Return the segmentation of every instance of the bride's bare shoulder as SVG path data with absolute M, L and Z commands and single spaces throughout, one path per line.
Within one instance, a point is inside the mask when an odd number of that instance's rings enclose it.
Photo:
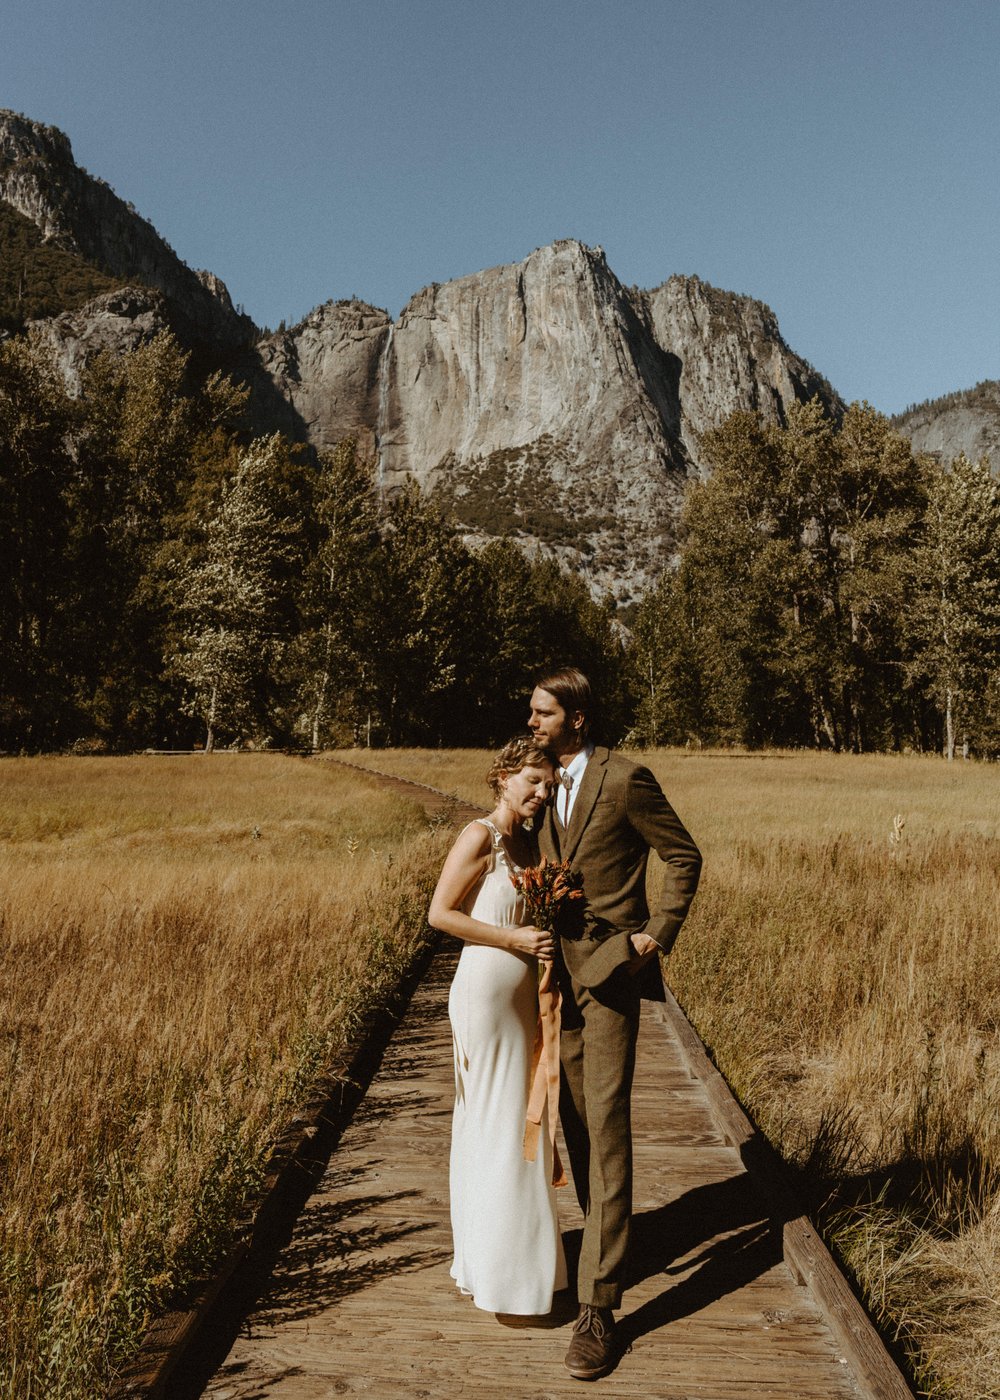
M 479 820 L 474 820 L 461 830 L 455 841 L 452 849 L 460 853 L 467 858 L 475 858 L 487 855 L 493 843 L 493 836 L 489 827 Z
M 446 857 L 442 871 L 442 879 L 447 881 L 457 879 L 465 886 L 488 870 L 492 863 L 492 835 L 489 829 L 479 822 L 472 822 L 458 834 Z

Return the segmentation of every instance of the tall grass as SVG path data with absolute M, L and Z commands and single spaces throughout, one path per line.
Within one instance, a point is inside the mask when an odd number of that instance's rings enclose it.
M 1000 811 L 995 770 L 925 758 L 859 758 L 811 755 L 725 760 L 656 756 L 652 763 L 701 838 L 707 856 L 705 880 L 668 971 L 672 985 L 729 1079 L 770 1137 L 802 1172 L 803 1186 L 821 1223 L 856 1275 L 876 1315 L 909 1355 L 913 1375 L 924 1393 L 973 1400 L 1000 1394 L 1000 903 L 997 898 Z
M 702 885 L 667 969 L 668 980 L 729 1080 L 769 1137 L 797 1168 L 816 1217 L 859 1280 L 876 1315 L 906 1351 L 921 1393 L 971 1400 L 1000 1396 L 1000 779 L 992 766 L 945 763 L 935 758 L 663 752 L 644 755 L 706 855 Z M 376 753 L 359 758 L 482 802 L 487 754 L 432 752 Z M 654 860 L 649 880 L 654 890 L 660 875 Z
M 278 756 L 218 756 L 189 758 L 9 760 L 0 769 L 0 1394 L 36 1400 L 93 1400 L 140 1339 L 152 1315 L 177 1301 L 232 1242 L 235 1225 L 258 1189 L 273 1142 L 322 1069 L 348 1044 L 367 1008 L 386 999 L 423 938 L 428 891 L 443 851 L 416 806 L 387 797 L 341 771 Z

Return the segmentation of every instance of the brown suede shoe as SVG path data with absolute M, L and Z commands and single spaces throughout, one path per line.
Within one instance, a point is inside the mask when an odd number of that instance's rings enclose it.
M 582 1304 L 573 1331 L 573 1336 L 564 1362 L 571 1376 L 583 1380 L 593 1380 L 608 1374 L 614 1367 L 618 1358 L 612 1309 Z

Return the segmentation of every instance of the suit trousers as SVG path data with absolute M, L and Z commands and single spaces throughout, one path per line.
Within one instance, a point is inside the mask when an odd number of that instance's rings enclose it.
M 560 1116 L 577 1193 L 585 1219 L 577 1279 L 578 1303 L 617 1309 L 622 1298 L 632 1203 L 631 1095 L 639 1020 L 640 994 L 637 980 L 622 968 L 600 986 L 587 989 L 575 981 L 562 967 L 562 1000 Z

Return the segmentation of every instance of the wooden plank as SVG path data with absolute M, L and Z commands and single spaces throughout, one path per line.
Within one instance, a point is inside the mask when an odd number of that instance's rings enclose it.
M 252 1217 L 244 1223 L 244 1236 L 195 1292 L 187 1306 L 170 1310 L 152 1322 L 136 1355 L 124 1367 L 109 1389 L 109 1400 L 166 1400 L 176 1372 L 220 1300 L 238 1287 L 244 1272 L 255 1267 L 258 1256 L 269 1252 L 271 1235 L 289 1211 L 296 1213 L 362 1096 L 383 1049 L 431 955 L 431 946 L 419 953 L 399 989 L 396 1007 L 374 1009 L 359 1028 L 356 1046 L 328 1070 L 327 1078 L 314 1100 L 296 1114 L 274 1149 Z
M 738 1149 L 745 1164 L 771 1200 L 779 1218 L 784 1218 L 782 1233 L 784 1253 L 798 1281 L 812 1292 L 860 1381 L 876 1400 L 912 1400 L 913 1393 L 888 1353 L 878 1333 L 816 1229 L 796 1201 L 789 1173 L 779 1156 L 747 1116 L 671 992 L 665 988 L 666 1001 L 655 1008 L 659 1018 L 672 1032 L 686 1057 L 692 1075 L 702 1084 L 725 1139 Z
M 783 1230 L 785 1255 L 800 1282 L 807 1287 L 817 1301 L 856 1373 L 870 1388 L 870 1393 L 879 1400 L 912 1400 L 912 1391 L 888 1354 L 880 1337 L 821 1238 L 806 1216 L 800 1216 L 785 1223 Z

